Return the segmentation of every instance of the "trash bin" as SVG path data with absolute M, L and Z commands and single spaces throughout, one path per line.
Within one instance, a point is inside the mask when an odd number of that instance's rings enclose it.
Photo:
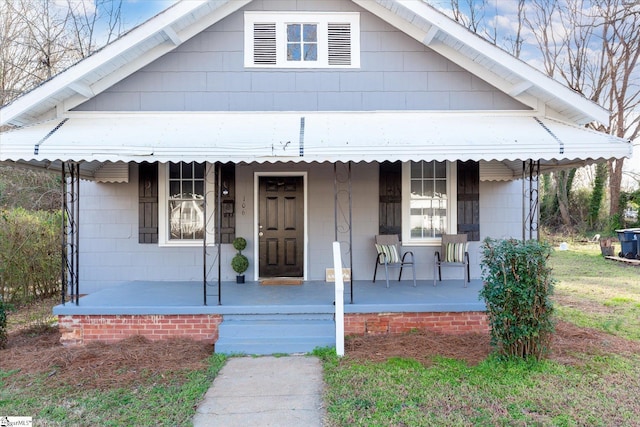
M 616 230 L 621 246 L 621 251 L 619 254 L 620 257 L 631 259 L 635 259 L 638 255 L 638 237 L 640 237 L 640 228 L 634 228 L 632 229 L 626 229 Z
M 636 240 L 637 245 L 636 249 L 636 259 L 640 260 L 640 229 L 635 229 L 634 232 L 634 236 Z

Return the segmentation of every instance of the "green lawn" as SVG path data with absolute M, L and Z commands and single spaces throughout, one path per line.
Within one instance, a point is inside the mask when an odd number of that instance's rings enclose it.
M 190 425 L 196 406 L 223 365 L 226 358 L 219 355 L 214 355 L 209 358 L 208 369 L 177 372 L 166 372 L 160 378 L 141 372 L 138 384 L 129 388 L 109 388 L 102 390 L 95 389 L 87 390 L 80 386 L 73 384 L 51 386 L 47 379 L 49 374 L 29 375 L 21 375 L 17 372 L 4 372 L 0 369 L 0 415 L 25 416 L 33 417 L 34 425 L 61 426 L 177 426 Z
M 337 358 L 332 351 L 319 351 L 324 361 L 327 386 L 326 399 L 330 423 L 334 426 L 532 426 L 639 426 L 640 415 L 640 355 L 578 355 L 583 362 L 577 366 L 548 361 L 500 361 L 491 357 L 476 366 L 467 366 L 464 362 L 440 358 L 434 366 L 426 367 L 414 360 L 391 359 L 384 363 L 363 363 Z M 558 317 L 581 326 L 589 326 L 632 340 L 640 341 L 640 268 L 602 259 L 598 245 L 572 247 L 570 251 L 555 252 L 551 260 L 557 282 L 555 300 Z

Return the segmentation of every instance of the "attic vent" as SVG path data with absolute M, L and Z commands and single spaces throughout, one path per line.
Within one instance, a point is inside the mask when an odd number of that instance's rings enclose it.
M 259 64 L 276 65 L 276 23 L 254 23 L 254 64 Z
M 351 65 L 351 27 L 349 23 L 328 23 L 328 61 L 329 65 Z

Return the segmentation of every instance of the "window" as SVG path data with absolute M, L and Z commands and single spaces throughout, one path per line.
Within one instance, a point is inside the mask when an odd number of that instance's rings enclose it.
M 456 231 L 456 214 L 453 203 L 456 199 L 455 190 L 455 179 L 450 172 L 451 165 L 447 162 L 425 161 L 403 163 L 403 241 L 417 243 L 439 243 L 442 234 Z
M 206 189 L 206 182 L 214 177 L 208 176 L 211 172 L 205 163 L 171 162 L 159 168 L 159 192 L 160 196 L 159 231 L 159 244 L 164 245 L 179 245 L 184 246 L 201 245 L 204 237 L 206 224 L 213 223 L 207 219 L 213 217 L 213 209 L 207 210 L 205 205 Z M 213 235 L 212 230 L 208 230 L 207 240 L 213 241 Z M 207 200 L 209 206 L 213 206 L 212 200 Z
M 359 68 L 359 13 L 288 12 L 284 13 L 264 12 L 245 12 L 245 67 L 298 68 Z
M 205 169 L 204 164 L 190 163 L 169 163 L 169 189 L 168 200 L 169 240 L 187 240 L 202 239 L 204 234 L 204 216 L 205 212 L 204 199 L 204 175 Z
M 318 49 L 317 24 L 287 24 L 287 61 L 317 61 L 318 57 Z

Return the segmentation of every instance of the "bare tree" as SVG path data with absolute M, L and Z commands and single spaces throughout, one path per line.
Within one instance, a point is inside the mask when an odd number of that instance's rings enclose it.
M 96 0 L 93 4 L 93 8 L 89 10 L 86 2 L 79 2 L 71 0 L 67 0 L 67 4 L 70 17 L 70 30 L 75 40 L 75 48 L 79 57 L 84 58 L 89 56 L 98 48 L 109 43 L 123 32 L 122 7 L 122 0 Z
M 564 80 L 570 88 L 612 111 L 609 126 L 599 123 L 591 123 L 592 128 L 620 137 L 633 139 L 639 135 L 639 117 L 630 115 L 640 107 L 640 90 L 637 65 L 640 52 L 640 4 L 621 0 L 573 0 L 555 1 L 533 0 L 525 21 L 535 36 L 543 61 L 546 73 L 555 78 Z M 619 205 L 623 163 L 625 159 L 613 159 L 608 162 L 609 186 L 609 215 L 613 216 L 622 212 Z
M 0 0 L 0 105 L 5 105 L 17 97 L 91 54 L 96 50 L 122 33 L 124 29 L 121 16 L 122 0 L 96 0 L 92 3 L 69 0 L 64 3 L 53 0 Z M 93 4 L 95 8 L 89 9 L 88 4 Z

